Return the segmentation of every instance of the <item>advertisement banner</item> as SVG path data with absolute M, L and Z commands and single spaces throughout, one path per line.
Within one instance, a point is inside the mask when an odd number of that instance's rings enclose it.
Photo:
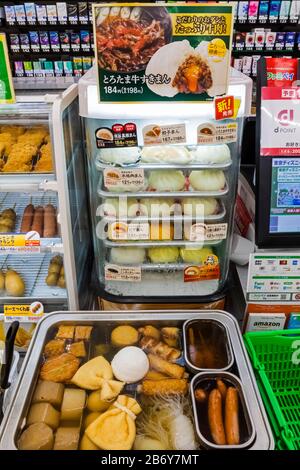
M 6 39 L 6 35 L 4 33 L 0 33 L 0 104 L 10 104 L 15 102 L 15 96 L 11 72 L 9 59 Z
M 214 97 L 226 94 L 228 89 L 233 23 L 232 6 L 215 4 L 190 5 L 182 4 L 178 5 L 145 3 L 103 3 L 93 5 L 94 31 L 98 81 L 99 100 L 103 102 L 140 102 L 179 101 L 200 102 L 211 101 Z
M 261 147 L 260 154 L 263 156 L 300 156 L 300 88 L 288 88 L 262 87 L 261 117 Z

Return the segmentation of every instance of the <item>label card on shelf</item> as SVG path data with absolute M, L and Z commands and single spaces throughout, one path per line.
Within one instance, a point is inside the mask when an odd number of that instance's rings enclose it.
M 127 169 L 105 168 L 103 174 L 104 172 L 104 184 L 106 188 L 115 188 L 119 186 L 121 191 L 126 191 L 129 187 L 134 187 L 137 191 L 143 188 L 145 184 L 144 169 Z
M 25 234 L 0 234 L 0 253 L 4 252 L 7 254 L 12 253 L 40 253 L 40 237 L 38 233 L 34 231 L 32 231 Z
M 179 124 L 169 125 L 148 125 L 143 128 L 143 137 L 145 146 L 149 145 L 151 146 L 156 145 L 169 144 L 173 144 L 186 143 L 186 125 L 183 123 Z
M 227 123 L 213 124 L 212 122 L 204 123 L 198 126 L 197 131 L 197 143 L 201 145 L 216 144 L 223 144 L 232 142 L 236 142 L 237 136 L 238 124 L 232 121 Z
M 39 321 L 43 317 L 44 313 L 44 307 L 42 303 L 38 302 L 34 302 L 31 304 L 10 304 L 4 305 L 4 316 L 5 322 L 11 322 L 17 320 L 21 322 L 30 322 L 34 323 Z
M 184 270 L 184 282 L 194 282 L 201 281 L 216 280 L 220 279 L 220 269 L 219 260 L 216 255 L 209 255 L 206 260 L 201 266 L 195 265 L 186 267 Z
M 189 233 L 189 241 L 209 241 L 222 240 L 227 238 L 228 223 L 212 224 L 199 223 L 191 225 Z
M 141 267 L 122 266 L 110 264 L 105 265 L 105 280 L 110 281 L 120 281 L 141 282 L 141 278 L 142 276 L 141 271 Z
M 113 240 L 149 240 L 150 236 L 150 228 L 149 223 L 129 223 L 129 224 L 122 222 L 113 222 L 109 227 L 109 237 Z

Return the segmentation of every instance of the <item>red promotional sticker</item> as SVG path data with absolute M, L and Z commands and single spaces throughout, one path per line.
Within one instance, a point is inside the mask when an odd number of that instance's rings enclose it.
M 215 101 L 215 118 L 216 120 L 220 120 L 229 118 L 233 118 L 234 114 L 234 97 L 232 96 L 227 96 L 225 97 L 216 98 Z

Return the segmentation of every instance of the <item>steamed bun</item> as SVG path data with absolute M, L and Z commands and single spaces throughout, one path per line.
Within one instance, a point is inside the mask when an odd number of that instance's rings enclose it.
M 150 197 L 152 198 L 144 198 L 140 200 L 140 211 L 141 215 L 144 215 L 150 217 L 168 217 L 176 212 L 181 212 L 180 204 L 175 202 L 175 200 L 171 198 L 156 198 Z
M 204 264 L 204 263 L 209 255 L 213 254 L 212 248 L 208 247 L 199 248 L 195 248 L 191 247 L 193 248 L 180 248 L 180 255 L 183 261 L 187 263 L 191 263 Z
M 205 145 L 199 146 L 194 150 L 190 151 L 193 161 L 193 163 L 208 164 L 224 164 L 230 162 L 231 158 L 230 150 L 227 144 L 220 145 L 212 146 Z
M 98 154 L 98 159 L 106 163 L 111 163 L 117 165 L 122 165 L 126 164 L 135 163 L 139 160 L 140 154 L 140 149 L 137 147 L 127 147 L 125 148 L 111 148 L 101 149 Z
M 141 153 L 141 161 L 145 163 L 155 163 L 178 164 L 186 164 L 191 162 L 191 156 L 189 152 L 186 147 L 182 146 L 170 146 L 166 145 L 164 146 L 156 146 L 144 147 Z
M 219 207 L 218 202 L 216 198 L 199 198 L 189 197 L 182 200 L 182 208 L 184 215 L 195 217 L 198 215 L 199 217 L 204 216 L 209 216 L 218 213 Z
M 185 183 L 185 177 L 182 171 L 172 170 L 165 171 L 163 170 L 156 170 L 149 173 L 149 187 L 157 191 L 180 191 L 184 189 Z
M 138 264 L 143 263 L 146 257 L 146 252 L 144 248 L 134 247 L 115 247 L 111 248 L 110 255 L 110 262 L 117 264 Z
M 167 247 L 152 247 L 148 249 L 148 256 L 151 262 L 154 263 L 168 263 L 177 262 L 177 261 L 179 257 L 179 251 L 177 247 L 168 246 L 170 247 L 165 246 Z
M 203 191 L 218 191 L 224 188 L 226 183 L 224 172 L 221 170 L 199 170 L 197 171 L 192 171 L 189 177 L 190 184 L 194 190 Z
M 127 198 L 107 198 L 104 202 L 101 208 L 100 216 L 121 217 L 135 217 L 140 215 L 140 209 L 139 204 L 137 199 Z

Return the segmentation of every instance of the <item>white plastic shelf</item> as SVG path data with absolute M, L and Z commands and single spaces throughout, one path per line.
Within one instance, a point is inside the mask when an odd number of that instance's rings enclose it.
M 23 297 L 11 297 L 2 292 L 0 295 L 0 303 L 4 304 L 7 301 L 11 302 L 13 300 L 19 303 L 37 300 L 47 303 L 65 302 L 67 299 L 67 290 L 56 286 L 52 287 L 48 286 L 45 281 L 48 274 L 48 269 L 50 261 L 53 255 L 49 253 L 43 254 L 32 254 L 29 259 L 27 255 L 21 255 L 17 256 L 13 255 L 0 255 L 0 269 L 6 270 L 9 269 L 15 270 L 22 278 L 25 284 L 25 292 Z

